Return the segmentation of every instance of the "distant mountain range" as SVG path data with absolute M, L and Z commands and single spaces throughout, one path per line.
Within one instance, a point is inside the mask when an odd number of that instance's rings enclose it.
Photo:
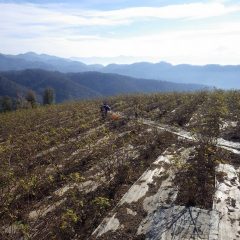
M 135 78 L 160 80 L 181 83 L 190 83 L 201 84 L 210 86 L 214 86 L 218 88 L 229 89 L 235 88 L 240 90 L 240 65 L 230 65 L 226 66 L 210 64 L 212 65 L 198 66 L 185 64 L 173 65 L 165 62 L 153 63 L 144 62 L 129 64 L 111 64 L 106 66 L 95 64 L 88 65 L 81 62 L 68 59 L 51 56 L 44 54 L 38 54 L 31 52 L 23 54 L 15 55 L 6 55 L 0 54 L 0 71 L 2 71 L 32 69 L 42 69 L 52 71 L 57 71 L 65 73 L 71 72 L 73 73 L 91 71 L 96 71 L 106 73 L 114 73 L 122 75 L 134 77 Z
M 218 88 L 229 89 L 235 88 L 240 90 L 240 65 L 233 66 L 229 65 L 230 66 L 213 65 L 197 66 L 184 64 L 176 65 L 172 65 L 168 63 L 162 62 L 154 64 L 145 62 L 140 63 L 136 63 L 128 65 L 121 65 L 113 64 L 109 65 L 102 69 L 103 72 L 122 73 L 120 74 L 135 77 L 147 78 L 154 79 L 160 79 L 180 83 L 191 83 L 202 84 L 210 86 L 214 86 Z
M 180 84 L 163 81 L 140 79 L 115 74 L 95 72 L 69 73 L 63 73 L 50 71 L 39 69 L 26 69 L 28 70 L 0 72 L 0 96 L 3 96 L 7 95 L 16 98 L 17 94 L 24 95 L 30 89 L 35 91 L 39 100 L 45 88 L 50 87 L 54 89 L 56 94 L 56 102 L 62 102 L 68 100 L 85 99 L 129 93 L 138 93 L 142 92 L 146 93 L 157 92 L 182 91 L 193 91 L 202 89 L 206 86 L 194 84 Z
M 41 69 L 54 71 L 67 72 L 82 72 L 91 70 L 92 71 L 102 69 L 103 65 L 87 65 L 78 61 L 73 61 L 69 59 L 61 58 L 44 54 L 37 54 L 32 52 L 28 52 L 28 53 L 16 55 L 8 55 L 0 54 L 0 71 L 18 70 L 33 69 Z

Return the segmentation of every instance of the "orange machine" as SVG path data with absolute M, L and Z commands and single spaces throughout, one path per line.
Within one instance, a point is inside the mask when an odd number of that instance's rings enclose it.
M 120 114 L 116 113 L 111 113 L 110 117 L 111 119 L 111 120 L 115 121 L 120 119 L 121 118 Z

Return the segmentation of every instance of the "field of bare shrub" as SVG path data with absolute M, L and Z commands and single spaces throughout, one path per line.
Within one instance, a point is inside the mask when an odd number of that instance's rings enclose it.
M 172 144 L 182 147 L 192 146 L 196 147 L 196 153 L 191 162 L 179 167 L 180 171 L 176 178 L 176 184 L 180 191 L 177 201 L 182 204 L 191 204 L 211 209 L 211 196 L 214 189 L 215 167 L 218 162 L 231 161 L 239 165 L 239 159 L 234 154 L 218 149 L 217 142 L 219 138 L 236 143 L 240 143 L 240 91 L 215 91 L 214 92 L 178 93 L 121 96 L 108 98 L 107 101 L 113 111 L 118 112 L 122 115 L 122 119 L 115 121 L 109 119 L 105 120 L 101 119 L 100 108 L 102 100 L 83 101 L 43 107 L 0 114 L 0 239 L 62 239 L 86 239 L 100 223 L 108 211 L 114 208 L 123 195 L 150 165 L 161 154 Z M 196 141 L 188 141 L 175 135 L 176 129 L 181 129 L 190 133 Z M 189 176 L 197 176 L 191 179 L 190 190 L 184 189 Z M 192 198 L 189 194 L 192 189 L 196 189 Z M 201 196 L 201 192 L 205 192 L 207 197 Z

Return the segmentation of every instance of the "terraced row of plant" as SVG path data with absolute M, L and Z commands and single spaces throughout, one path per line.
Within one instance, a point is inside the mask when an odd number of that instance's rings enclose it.
M 222 132 L 224 122 L 236 122 L 236 126 L 229 126 L 225 132 L 225 137 L 238 136 L 239 130 L 240 92 L 221 92 L 210 93 L 206 92 L 181 94 L 177 93 L 165 94 L 122 96 L 109 98 L 108 102 L 114 111 L 121 113 L 125 117 L 116 122 L 111 120 L 102 121 L 99 110 L 101 100 L 78 102 L 1 114 L 0 119 L 0 203 L 0 220 L 1 224 L 0 235 L 1 239 L 16 239 L 22 237 L 33 239 L 59 239 L 86 238 L 100 222 L 107 212 L 116 205 L 118 201 L 131 185 L 146 169 L 169 145 L 174 143 L 184 147 L 190 144 L 168 132 L 161 131 L 141 123 L 138 119 L 145 118 L 161 123 L 176 125 L 189 129 L 199 136 L 199 140 L 205 147 L 206 141 L 214 141 Z M 186 201 L 187 194 L 183 193 L 183 197 L 179 198 L 179 202 Z M 202 134 L 207 137 L 200 138 Z
M 127 116 L 140 117 L 167 124 L 172 125 L 180 126 L 193 132 L 201 124 L 201 121 L 210 121 L 213 117 L 218 121 L 219 119 L 220 128 L 221 132 L 219 134 L 224 138 L 235 141 L 240 141 L 240 92 L 238 91 L 219 91 L 208 92 L 188 93 L 172 93 L 148 95 L 139 95 L 115 98 L 110 101 L 116 110 L 122 112 Z
M 146 167 L 166 146 L 167 142 L 160 141 L 150 129 L 132 120 L 122 123 L 116 127 L 113 122 L 101 122 L 99 111 L 100 102 L 75 103 L 6 114 L 1 115 L 2 128 L 1 133 L 1 193 L 0 220 L 2 225 L 1 234 L 2 239 L 16 239 L 22 235 L 31 238 L 39 239 L 43 236 L 61 239 L 78 235 L 85 236 L 90 233 L 100 221 L 107 209 L 113 207 L 115 202 L 124 192 L 121 188 L 124 183 L 128 187 L 139 177 Z M 174 137 L 169 135 L 169 141 L 173 141 Z M 157 140 L 160 144 L 158 148 Z

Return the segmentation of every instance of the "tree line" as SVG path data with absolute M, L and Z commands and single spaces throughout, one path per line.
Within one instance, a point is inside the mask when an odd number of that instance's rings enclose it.
M 38 100 L 36 93 L 32 90 L 28 90 L 25 95 L 17 94 L 17 98 L 6 96 L 0 97 L 0 112 L 15 111 L 13 110 L 34 108 L 40 105 L 41 105 Z M 50 88 L 46 88 L 43 92 L 42 97 L 42 103 L 44 105 L 50 105 L 54 103 L 55 101 L 55 96 L 54 89 Z

